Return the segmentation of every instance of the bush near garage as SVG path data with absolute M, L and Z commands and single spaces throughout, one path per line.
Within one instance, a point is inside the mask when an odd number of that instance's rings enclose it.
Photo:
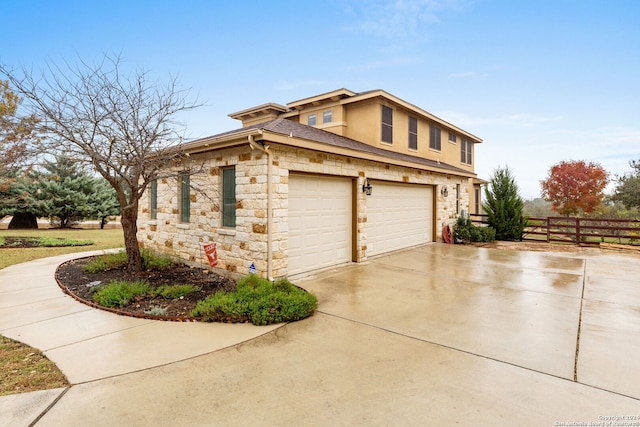
M 469 216 L 462 216 L 458 218 L 454 227 L 454 233 L 455 243 L 486 242 L 493 242 L 496 238 L 496 231 L 491 227 L 479 227 L 474 225 Z

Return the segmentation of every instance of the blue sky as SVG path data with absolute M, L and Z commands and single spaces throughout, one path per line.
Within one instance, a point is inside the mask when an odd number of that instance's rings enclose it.
M 128 66 L 144 68 L 161 80 L 175 74 L 192 95 L 206 105 L 181 117 L 192 139 L 238 128 L 240 124 L 226 114 L 267 102 L 285 103 L 343 87 L 357 92 L 381 88 L 484 139 L 476 148 L 476 173 L 486 180 L 495 168 L 508 166 L 513 170 L 523 198 L 537 197 L 550 166 L 563 160 L 582 160 L 598 162 L 613 175 L 630 171 L 629 160 L 640 158 L 640 2 L 633 0 L 428 0 L 380 1 L 374 0 L 276 1 L 214 1 L 194 0 L 172 1 L 66 1 L 2 0 L 2 14 L 6 37 L 0 53 L 1 63 L 38 69 L 47 61 L 96 61 L 105 53 L 120 53 Z

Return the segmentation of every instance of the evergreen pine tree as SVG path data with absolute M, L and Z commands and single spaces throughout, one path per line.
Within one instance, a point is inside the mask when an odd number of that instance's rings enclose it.
M 110 216 L 115 216 L 120 214 L 120 206 L 117 199 L 116 193 L 112 186 L 103 178 L 96 178 L 94 184 L 94 190 L 89 199 L 89 204 L 91 209 L 90 218 L 100 219 L 100 228 L 102 229 L 107 222 L 107 218 Z
M 483 207 L 488 216 L 488 220 L 489 226 L 493 227 L 496 231 L 496 240 L 522 240 L 523 232 L 528 220 L 523 215 L 523 201 L 518 192 L 518 188 L 514 178 L 511 173 L 510 169 L 507 167 L 503 169 L 499 168 L 495 170 L 490 180 L 489 184 L 485 189 L 485 201 Z
M 45 171 L 38 174 L 37 179 L 36 191 L 32 194 L 32 205 L 53 223 L 58 225 L 62 228 L 67 228 L 84 219 L 91 217 L 92 209 L 89 202 L 94 191 L 95 183 L 94 178 L 82 170 L 73 159 L 63 156 L 56 156 L 56 162 L 46 162 L 44 166 Z

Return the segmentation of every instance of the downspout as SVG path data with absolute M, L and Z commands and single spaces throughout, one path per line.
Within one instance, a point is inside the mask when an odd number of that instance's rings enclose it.
M 257 143 L 254 139 L 253 135 L 248 135 L 248 141 L 251 149 L 258 149 L 267 155 L 267 272 L 268 280 L 273 282 L 272 248 L 272 153 L 269 151 L 269 147 Z

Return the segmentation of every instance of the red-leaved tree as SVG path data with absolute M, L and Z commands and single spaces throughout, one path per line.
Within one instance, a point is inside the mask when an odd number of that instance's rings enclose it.
M 553 210 L 563 216 L 571 216 L 591 213 L 602 201 L 605 188 L 608 183 L 608 173 L 601 165 L 592 162 L 578 161 L 564 161 L 551 167 L 547 179 L 541 182 L 542 188 L 542 197 L 547 201 L 551 202 Z

